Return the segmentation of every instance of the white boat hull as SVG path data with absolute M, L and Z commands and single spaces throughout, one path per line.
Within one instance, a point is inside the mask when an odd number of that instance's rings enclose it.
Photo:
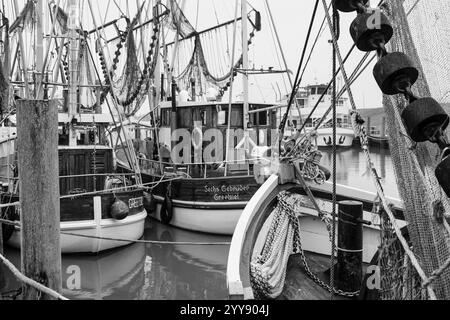
M 354 131 L 350 129 L 341 128 L 337 128 L 336 142 L 338 147 L 351 147 L 355 138 Z M 330 128 L 317 129 L 317 136 L 314 142 L 317 147 L 331 147 L 333 144 L 333 130 L 334 129 Z
M 98 222 L 94 220 L 86 221 L 62 222 L 60 228 L 61 233 L 60 237 L 61 253 L 95 253 L 127 245 L 133 242 L 110 240 L 104 240 L 98 238 L 107 238 L 133 240 L 137 240 L 141 238 L 144 232 L 145 220 L 147 216 L 147 212 L 145 210 L 137 214 L 128 217 L 120 221 L 112 219 L 103 219 Z M 8 243 L 12 246 L 20 249 L 21 245 L 21 235 L 20 228 L 16 227 Z M 64 234 L 69 233 L 74 235 Z
M 266 206 L 281 190 L 278 176 L 273 174 L 257 192 L 245 208 L 235 229 L 230 247 L 227 266 L 227 284 L 230 298 L 254 299 L 253 291 L 249 279 L 249 267 L 252 256 L 259 254 L 262 247 L 273 216 L 269 215 L 259 230 L 254 228 L 261 220 L 263 216 L 261 210 L 267 210 Z M 326 255 L 330 255 L 331 245 L 329 234 L 324 224 L 320 219 L 316 210 L 304 206 L 297 214 L 300 224 L 303 249 L 309 252 Z M 377 251 L 381 241 L 379 228 L 375 226 L 364 226 L 363 235 L 363 262 L 369 263 Z M 349 187 L 338 185 L 337 194 L 350 199 L 368 202 L 375 200 L 376 194 Z M 332 186 L 329 182 L 319 186 L 312 186 L 312 191 L 316 190 L 324 194 L 331 194 Z M 322 211 L 330 211 L 332 204 L 329 200 L 316 198 Z M 364 210 L 364 220 L 374 221 L 376 226 L 379 222 L 375 220 L 378 216 Z M 402 202 L 397 199 L 388 199 L 397 208 L 402 208 Z M 399 222 L 399 226 L 405 226 L 404 222 Z
M 208 208 L 202 209 L 202 205 L 193 203 L 190 205 L 196 205 L 196 207 L 187 207 L 185 203 L 181 201 L 173 200 L 173 217 L 170 223 L 170 225 L 183 229 L 199 232 L 221 235 L 232 235 L 239 220 L 241 214 L 246 203 L 242 203 L 242 208 L 227 208 L 225 203 L 223 209 L 212 209 Z M 155 199 L 159 202 L 157 206 L 157 211 L 149 216 L 161 221 L 160 212 L 162 205 L 163 198 L 155 196 Z

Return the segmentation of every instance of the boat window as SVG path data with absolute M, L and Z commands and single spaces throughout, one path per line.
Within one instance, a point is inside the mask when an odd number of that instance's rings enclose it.
M 258 125 L 263 126 L 267 126 L 269 123 L 269 112 L 267 111 L 263 112 L 259 112 L 258 114 L 259 118 L 258 121 Z
M 190 108 L 179 108 L 177 111 L 177 127 L 180 128 L 190 128 L 192 125 L 193 120 L 192 119 L 192 113 Z
M 218 112 L 218 125 L 223 126 L 228 124 L 228 111 L 223 110 Z
M 304 107 L 305 105 L 305 99 L 298 99 L 297 102 L 298 100 L 298 104 L 300 107 Z
M 161 126 L 166 126 L 164 127 L 170 126 L 170 109 L 162 109 L 161 112 Z
M 311 93 L 309 94 L 314 95 L 316 94 L 316 88 L 314 87 L 310 89 L 311 91 Z
M 201 113 L 201 121 L 203 126 L 206 126 L 207 124 L 207 112 L 206 110 L 202 110 Z
M 326 92 L 326 88 L 324 87 L 321 87 L 317 88 L 317 94 L 320 95 L 324 94 Z

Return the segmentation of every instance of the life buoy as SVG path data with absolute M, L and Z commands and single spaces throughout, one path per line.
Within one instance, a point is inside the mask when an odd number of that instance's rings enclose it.
M 193 129 L 192 136 L 192 144 L 194 148 L 195 149 L 197 150 L 201 148 L 202 146 L 203 137 L 203 133 L 200 127 L 196 127 Z M 197 133 L 199 137 L 198 142 L 198 144 L 195 138 L 195 133 Z
M 127 204 L 123 201 L 117 198 L 116 198 L 114 202 L 111 207 L 111 215 L 114 219 L 118 220 L 122 220 L 126 218 L 128 215 L 130 210 Z
M 162 223 L 167 225 L 170 224 L 171 221 L 173 217 L 173 208 L 172 201 L 168 195 L 167 195 L 164 200 L 162 205 L 160 213 L 161 221 Z

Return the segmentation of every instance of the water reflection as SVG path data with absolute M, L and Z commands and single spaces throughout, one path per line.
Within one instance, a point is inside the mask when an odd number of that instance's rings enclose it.
M 211 246 L 136 244 L 97 255 L 64 255 L 62 261 L 63 285 L 63 294 L 72 299 L 107 299 L 168 300 L 179 299 L 194 300 L 227 298 L 226 281 L 226 268 L 229 246 Z M 360 148 L 340 149 L 337 155 L 337 177 L 338 183 L 375 191 L 364 155 L 360 152 Z M 144 238 L 148 240 L 156 240 L 184 242 L 231 242 L 230 237 L 201 234 L 165 226 L 153 220 L 147 220 Z M 372 160 L 381 177 L 387 195 L 398 197 L 391 157 L 388 150 L 371 148 Z M 0 292 L 6 292 L 17 289 L 21 286 L 4 266 L 0 264 Z M 20 252 L 14 249 L 6 248 L 6 255 L 16 266 L 20 267 Z M 323 164 L 332 169 L 332 154 L 330 149 L 323 149 Z
M 194 300 L 227 299 L 225 276 L 229 246 L 209 246 L 142 244 L 135 244 L 126 247 L 96 255 L 64 255 L 62 261 L 62 276 L 63 294 L 71 299 L 102 299 L 125 300 L 177 300 L 181 299 Z M 145 232 L 145 239 L 181 242 L 230 242 L 230 237 L 199 234 L 183 230 L 168 227 L 150 219 Z M 0 266 L 0 292 L 7 292 L 17 289 L 20 285 L 4 266 Z M 13 249 L 7 248 L 6 255 L 16 266 L 20 267 L 20 251 Z
M 366 161 L 366 157 L 359 147 L 344 149 L 338 149 L 337 156 L 337 183 L 375 192 L 376 190 L 373 184 L 372 177 Z M 399 198 L 398 188 L 396 184 L 394 170 L 392 164 L 392 159 L 389 150 L 382 148 L 370 148 L 372 162 L 380 177 L 386 195 L 390 197 Z M 332 152 L 330 148 L 324 148 L 320 150 L 323 153 L 322 164 L 332 171 Z

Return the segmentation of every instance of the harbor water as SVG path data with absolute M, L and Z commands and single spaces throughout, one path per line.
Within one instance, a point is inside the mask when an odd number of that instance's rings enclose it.
M 143 244 L 139 243 L 95 255 L 64 255 L 62 260 L 63 294 L 72 299 L 154 300 L 219 300 L 227 298 L 226 277 L 226 268 L 229 245 L 215 246 L 157 244 Z M 375 192 L 370 173 L 367 168 L 365 158 L 359 147 L 337 150 L 337 177 L 338 183 Z M 186 242 L 231 242 L 231 237 L 201 234 L 166 226 L 148 218 L 144 238 L 148 240 Z M 391 157 L 388 150 L 371 148 L 372 160 L 381 178 L 386 194 L 392 197 L 398 197 Z M 21 285 L 4 266 L 0 264 L 0 292 L 9 292 L 13 295 Z M 6 247 L 6 256 L 20 269 L 20 251 Z M 324 149 L 322 163 L 332 169 L 332 154 L 330 149 Z

